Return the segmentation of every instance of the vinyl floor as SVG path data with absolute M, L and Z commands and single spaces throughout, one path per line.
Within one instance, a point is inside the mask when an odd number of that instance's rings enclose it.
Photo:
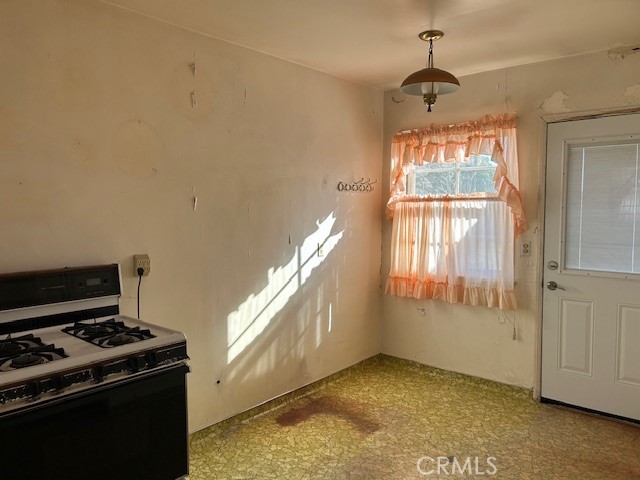
M 520 480 L 585 479 L 603 480 L 640 479 L 640 426 L 535 402 L 527 390 L 433 368 L 386 356 L 379 356 L 304 396 L 254 417 L 237 422 L 226 421 L 193 434 L 190 439 L 190 480 L 233 479 L 399 479 L 491 478 Z

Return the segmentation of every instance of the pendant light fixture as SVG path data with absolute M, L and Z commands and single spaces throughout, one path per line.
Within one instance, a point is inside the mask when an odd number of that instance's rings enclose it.
M 427 64 L 426 68 L 415 72 L 408 76 L 402 83 L 400 90 L 404 93 L 410 95 L 422 95 L 428 112 L 431 112 L 431 107 L 436 101 L 438 95 L 453 93 L 459 89 L 460 84 L 458 80 L 455 76 L 448 72 L 434 67 L 433 62 L 433 41 L 437 40 L 443 37 L 444 33 L 438 30 L 427 30 L 418 35 L 421 40 L 429 42 L 429 48 Z

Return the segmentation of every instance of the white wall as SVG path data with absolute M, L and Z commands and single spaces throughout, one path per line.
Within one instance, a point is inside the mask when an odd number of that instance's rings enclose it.
M 640 55 L 611 59 L 604 52 L 488 72 L 461 78 L 461 88 L 457 93 L 439 97 L 432 113 L 427 115 L 421 98 L 405 96 L 397 90 L 385 92 L 383 173 L 384 183 L 388 186 L 390 141 L 396 131 L 437 123 L 453 123 L 476 119 L 486 114 L 498 114 L 508 110 L 517 112 L 521 192 L 529 226 L 522 239 L 533 242 L 532 257 L 516 257 L 517 296 L 520 307 L 515 314 L 517 341 L 512 340 L 512 327 L 509 321 L 499 322 L 497 309 L 446 304 L 438 301 L 420 301 L 383 295 L 382 352 L 417 361 L 425 364 L 526 387 L 534 387 L 536 376 L 536 357 L 539 344 L 536 335 L 540 320 L 539 303 L 541 276 L 541 214 L 538 200 L 543 191 L 539 182 L 544 163 L 544 125 L 540 118 L 552 114 L 640 106 Z M 383 277 L 388 274 L 391 223 L 385 220 L 383 228 Z M 441 58 L 439 67 L 446 68 L 446 59 Z M 417 308 L 425 308 L 426 316 L 418 312 Z M 508 312 L 509 318 L 514 319 L 514 312 Z M 389 197 L 386 188 L 384 202 Z
M 190 429 L 196 430 L 327 375 L 380 351 L 380 297 L 381 188 L 362 194 L 337 193 L 337 182 L 363 178 L 379 179 L 382 168 L 382 93 L 286 62 L 171 26 L 94 0 L 4 0 L 0 8 L 0 272 L 120 262 L 124 279 L 123 312 L 135 315 L 136 280 L 131 255 L 148 252 L 152 260 L 151 274 L 142 283 L 142 318 L 186 332 L 192 372 L 188 376 Z M 317 244 L 326 241 L 323 258 L 316 256 Z M 196 55 L 196 74 L 188 67 Z

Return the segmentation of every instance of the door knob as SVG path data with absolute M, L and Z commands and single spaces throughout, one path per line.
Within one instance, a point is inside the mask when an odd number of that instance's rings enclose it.
M 557 283 L 554 281 L 550 281 L 548 282 L 547 283 L 547 288 L 552 291 L 557 289 L 565 291 L 565 289 L 561 287 L 559 287 Z

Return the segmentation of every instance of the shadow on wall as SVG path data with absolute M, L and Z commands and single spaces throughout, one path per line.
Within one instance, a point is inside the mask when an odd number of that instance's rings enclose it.
M 316 230 L 305 238 L 301 246 L 296 246 L 291 260 L 278 268 L 270 268 L 267 273 L 267 285 L 258 293 L 249 295 L 227 318 L 227 383 L 236 385 L 249 377 L 258 377 L 275 370 L 287 368 L 289 375 L 295 372 L 306 376 L 306 372 L 300 372 L 301 367 L 306 370 L 306 366 L 291 365 L 291 361 L 305 362 L 306 347 L 317 349 L 322 342 L 323 336 L 330 333 L 332 329 L 334 303 L 337 298 L 338 282 L 336 269 L 326 272 L 326 259 L 342 238 L 344 230 L 331 234 L 337 217 L 332 213 L 323 220 L 316 222 Z M 294 319 L 285 322 L 287 318 Z

